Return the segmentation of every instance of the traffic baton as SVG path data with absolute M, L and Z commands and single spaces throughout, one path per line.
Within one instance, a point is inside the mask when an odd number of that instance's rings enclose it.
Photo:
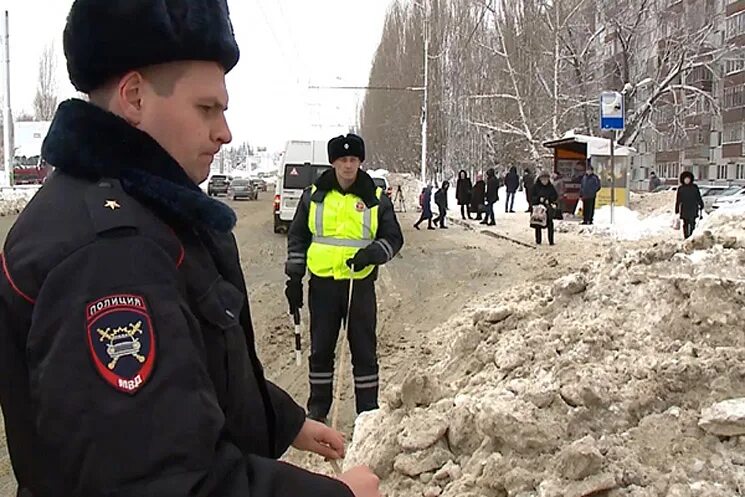
M 297 366 L 301 366 L 302 364 L 301 332 L 301 317 L 299 309 L 295 309 L 293 313 L 294 330 L 295 340 L 295 357 Z

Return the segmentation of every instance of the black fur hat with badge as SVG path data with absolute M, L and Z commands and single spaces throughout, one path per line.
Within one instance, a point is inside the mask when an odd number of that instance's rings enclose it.
M 68 16 L 64 34 L 64 50 L 71 81 L 77 90 L 87 93 L 105 84 L 112 78 L 123 75 L 134 69 L 170 62 L 192 60 L 217 62 L 228 72 L 238 63 L 239 51 L 230 20 L 227 0 L 75 0 Z
M 330 140 L 327 147 L 328 151 L 329 161 L 331 164 L 338 159 L 343 157 L 350 156 L 359 158 L 362 163 L 365 159 L 365 147 L 364 140 L 359 136 L 351 133 L 345 136 L 339 136 Z

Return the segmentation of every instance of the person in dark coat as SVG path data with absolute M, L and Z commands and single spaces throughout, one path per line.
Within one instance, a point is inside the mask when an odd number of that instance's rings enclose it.
M 535 183 L 535 177 L 532 171 L 528 168 L 526 168 L 523 174 L 523 178 L 522 179 L 523 183 L 523 187 L 525 191 L 526 200 L 528 204 L 528 208 L 526 212 L 532 212 L 532 193 Z
M 356 469 L 335 480 L 277 461 L 291 446 L 335 459 L 343 457 L 343 435 L 308 418 L 286 392 L 267 380 L 257 354 L 247 289 L 234 234 L 236 214 L 225 204 L 209 197 L 197 186 L 207 178 L 213 157 L 232 138 L 224 114 L 228 99 L 224 76 L 238 61 L 238 47 L 233 36 L 226 0 L 134 3 L 128 0 L 75 0 L 66 22 L 64 45 L 71 82 L 91 100 L 69 100 L 60 104 L 42 147 L 42 157 L 56 169 L 14 224 L 0 256 L 0 396 L 11 461 L 21 497 L 141 496 L 188 497 L 379 496 L 377 478 L 368 470 Z
M 439 211 L 438 217 L 434 221 L 434 225 L 438 226 L 442 229 L 448 229 L 445 222 L 448 208 L 448 191 L 450 185 L 448 181 L 444 181 L 441 188 L 434 194 L 434 199 Z
M 588 164 L 586 169 L 586 173 L 582 176 L 580 184 L 580 196 L 582 200 L 583 210 L 583 225 L 592 225 L 594 220 L 595 207 L 597 194 L 601 189 L 601 182 L 599 177 L 594 172 L 594 168 Z
M 648 188 L 649 192 L 654 192 L 662 183 L 660 179 L 653 170 L 650 174 L 649 181 L 649 186 Z
M 492 226 L 496 224 L 495 220 L 494 205 L 499 199 L 498 192 L 500 185 L 494 169 L 490 168 L 487 172 L 486 191 L 486 214 L 485 219 L 480 223 L 482 224 Z
M 471 201 L 472 189 L 472 183 L 465 170 L 461 170 L 458 175 L 456 186 L 456 196 L 457 202 L 460 207 L 461 215 L 463 220 L 472 218 L 468 207 Z
M 476 214 L 475 220 L 481 221 L 485 209 L 486 189 L 486 184 L 481 174 L 478 174 L 472 191 L 471 200 L 471 211 Z
M 558 193 L 550 180 L 550 174 L 545 171 L 539 175 L 538 180 L 535 184 L 531 193 L 531 198 L 534 206 L 543 205 L 547 211 L 547 227 L 549 244 L 554 246 L 554 221 L 555 211 L 558 207 L 557 203 L 559 198 Z M 535 234 L 536 244 L 540 245 L 542 242 L 542 229 L 535 227 Z
M 505 213 L 514 213 L 514 205 L 516 193 L 520 186 L 520 178 L 517 172 L 517 168 L 513 165 L 505 178 L 505 183 L 507 194 L 505 205 Z
M 433 227 L 432 222 L 433 215 L 431 205 L 432 189 L 430 185 L 428 185 L 422 190 L 421 197 L 421 205 L 422 211 L 421 215 L 419 219 L 414 225 L 415 229 L 419 230 L 419 226 L 424 220 L 428 220 L 428 229 L 431 230 L 437 229 Z
M 677 191 L 676 198 L 675 213 L 680 215 L 680 218 L 683 222 L 683 228 L 684 238 L 689 238 L 692 234 L 696 227 L 696 220 L 701 217 L 704 209 L 704 203 L 699 188 L 695 183 L 693 174 L 689 171 L 684 171 L 680 177 L 680 185 Z

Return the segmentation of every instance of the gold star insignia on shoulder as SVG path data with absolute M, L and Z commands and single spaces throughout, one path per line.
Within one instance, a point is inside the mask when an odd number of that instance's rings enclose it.
M 120 208 L 122 206 L 115 200 L 109 200 L 105 203 L 104 207 L 112 210 L 113 211 Z

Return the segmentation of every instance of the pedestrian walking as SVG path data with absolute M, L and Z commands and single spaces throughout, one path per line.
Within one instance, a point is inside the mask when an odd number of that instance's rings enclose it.
M 475 220 L 481 221 L 485 210 L 486 192 L 486 185 L 482 174 L 478 174 L 472 191 L 471 200 L 471 211 L 476 214 Z
M 528 208 L 526 212 L 532 212 L 532 192 L 534 188 L 535 182 L 535 177 L 532 171 L 528 167 L 524 171 L 522 181 L 523 179 L 523 187 L 525 192 L 526 200 L 528 204 Z
M 594 217 L 597 193 L 601 190 L 601 180 L 594 172 L 594 167 L 588 164 L 585 173 L 582 177 L 580 185 L 580 196 L 582 200 L 583 212 L 583 225 L 592 225 L 594 221 Z
M 48 497 L 129 496 L 379 496 L 377 478 L 369 469 L 357 468 L 333 480 L 278 461 L 291 445 L 334 460 L 344 456 L 343 435 L 305 417 L 305 412 L 286 393 L 266 379 L 257 354 L 245 280 L 233 231 L 237 215 L 225 204 L 209 197 L 197 186 L 207 178 L 215 154 L 232 139 L 225 115 L 228 97 L 224 75 L 238 63 L 239 55 L 225 0 L 167 2 L 116 0 L 77 0 L 72 4 L 63 36 L 70 81 L 88 100 L 67 100 L 59 106 L 42 147 L 42 157 L 56 169 L 18 219 L 0 257 L 0 394 L 11 460 L 20 496 Z
M 495 220 L 494 205 L 499 199 L 498 191 L 500 186 L 495 170 L 492 168 L 487 170 L 486 193 L 486 214 L 485 219 L 480 223 L 486 225 L 493 226 L 496 224 Z
M 505 178 L 505 183 L 507 195 L 505 206 L 505 213 L 514 213 L 515 196 L 520 186 L 520 178 L 517 172 L 517 168 L 513 165 Z
M 420 206 L 422 210 L 419 220 L 414 224 L 414 228 L 418 230 L 420 225 L 423 221 L 427 220 L 428 224 L 428 230 L 432 230 L 437 229 L 432 225 L 433 213 L 431 207 L 432 188 L 428 184 L 422 191 L 420 197 Z
M 456 184 L 456 198 L 457 202 L 460 207 L 461 216 L 463 220 L 472 219 L 468 207 L 471 201 L 472 191 L 473 186 L 471 180 L 465 170 L 461 170 L 458 175 L 458 178 Z
M 548 234 L 548 239 L 550 246 L 555 244 L 554 232 L 554 218 L 556 209 L 558 209 L 558 193 L 550 180 L 550 175 L 546 170 L 540 174 L 531 194 L 534 209 L 539 205 L 546 209 L 546 227 Z M 540 245 L 542 242 L 542 229 L 535 227 L 535 236 L 536 244 Z
M 375 286 L 379 266 L 392 260 L 404 245 L 403 236 L 391 201 L 360 166 L 365 161 L 365 145 L 362 137 L 352 134 L 331 139 L 328 143 L 329 161 L 334 167 L 323 173 L 313 185 L 303 193 L 288 233 L 288 257 L 285 270 L 288 277 L 286 293 L 291 313 L 303 307 L 303 293 L 302 280 L 307 270 L 310 274 L 308 298 L 310 311 L 311 352 L 310 357 L 308 413 L 311 419 L 325 423 L 332 404 L 335 363 L 335 349 L 342 321 L 349 317 L 347 326 L 353 369 L 357 413 L 378 409 L 379 386 L 376 330 L 377 322 L 377 304 Z M 348 308 L 351 284 L 351 308 Z
M 448 229 L 446 225 L 446 217 L 448 209 L 448 191 L 450 186 L 448 181 L 444 181 L 440 189 L 434 194 L 434 199 L 439 211 L 438 217 L 434 221 L 434 225 L 438 226 L 442 229 Z
M 694 175 L 689 171 L 684 171 L 680 176 L 680 183 L 676 195 L 675 213 L 680 216 L 683 224 L 683 233 L 685 239 L 691 237 L 696 227 L 696 222 L 698 218 L 702 218 L 704 209 L 704 203 L 698 186 L 696 185 Z

